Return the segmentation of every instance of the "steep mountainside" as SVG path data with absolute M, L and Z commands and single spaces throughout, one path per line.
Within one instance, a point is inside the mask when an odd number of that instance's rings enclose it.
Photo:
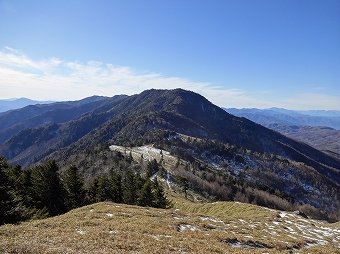
M 267 127 L 274 130 L 279 132 L 293 139 L 303 142 L 312 146 L 319 150 L 320 150 L 332 156 L 336 157 L 340 160 L 340 131 L 329 127 L 324 127 L 318 126 L 320 127 L 306 126 L 295 126 L 297 125 L 290 126 L 279 124 L 269 124 Z
M 168 130 L 196 137 L 210 139 L 214 139 L 256 151 L 277 154 L 294 160 L 301 161 L 315 168 L 320 172 L 331 177 L 334 181 L 339 182 L 339 176 L 340 162 L 309 146 L 295 141 L 255 123 L 243 118 L 239 118 L 232 115 L 228 114 L 218 107 L 214 105 L 198 94 L 182 90 L 165 91 L 153 90 L 143 92 L 139 95 L 128 97 L 111 110 L 117 113 L 112 119 L 78 142 L 75 148 L 83 147 L 83 148 L 103 142 L 107 142 L 128 145 L 139 145 L 143 143 L 150 143 L 154 141 L 157 130 Z M 67 149 L 66 153 L 72 153 L 73 147 Z
M 262 125 L 266 126 L 270 124 L 296 125 L 303 126 L 325 126 L 333 128 L 340 130 L 340 111 L 296 111 L 276 108 L 266 109 L 246 108 L 242 109 L 230 108 L 224 108 L 227 112 L 240 117 L 244 117 Z

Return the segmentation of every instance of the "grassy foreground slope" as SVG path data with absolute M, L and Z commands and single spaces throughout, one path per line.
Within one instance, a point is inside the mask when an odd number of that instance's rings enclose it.
M 292 213 L 281 212 L 252 205 L 232 202 L 203 203 L 199 204 L 188 201 L 173 193 L 171 194 L 175 208 L 161 209 L 149 208 L 106 202 L 94 204 L 73 210 L 63 215 L 41 220 L 26 222 L 16 225 L 5 225 L 0 227 L 0 253 L 143 253 L 291 253 L 296 251 L 300 253 L 339 253 L 340 243 L 340 225 L 305 219 Z

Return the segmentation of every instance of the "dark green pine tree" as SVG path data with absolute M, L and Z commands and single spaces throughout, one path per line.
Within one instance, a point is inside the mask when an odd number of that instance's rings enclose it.
M 152 191 L 152 183 L 150 179 L 148 178 L 147 178 L 144 184 L 139 193 L 138 201 L 137 204 L 143 206 L 149 206 L 149 207 L 153 206 L 153 201 L 154 199 Z
M 58 167 L 55 161 L 50 161 L 45 165 L 39 166 L 32 170 L 32 184 L 34 195 L 35 204 L 38 210 L 45 210 L 51 216 L 57 215 L 62 213 L 66 211 L 64 204 L 64 199 L 62 185 L 58 175 Z
M 19 215 L 20 213 L 20 219 L 23 220 L 31 218 L 37 212 L 34 206 L 32 190 L 32 181 L 31 176 L 32 170 L 30 169 L 22 170 L 18 165 L 12 170 L 10 170 L 10 178 L 12 181 L 14 188 L 14 201 L 16 204 L 16 210 Z
M 10 169 L 9 168 L 5 158 L 1 157 L 0 158 L 0 225 L 7 223 L 12 223 L 17 221 L 18 219 L 17 214 L 16 216 L 15 209 L 16 205 L 14 201 L 13 188 L 13 187 L 8 176 L 6 171 Z
M 95 178 L 90 185 L 87 191 L 86 202 L 89 204 L 95 203 L 100 201 L 97 198 L 98 194 L 97 196 L 99 185 L 99 179 L 97 178 Z
M 34 202 L 33 201 L 33 197 L 32 174 L 32 169 L 29 169 L 22 171 L 21 175 L 18 177 L 16 187 L 16 192 L 19 197 L 22 201 L 25 206 L 29 207 L 33 206 Z
M 128 171 L 125 176 L 124 178 L 123 185 L 123 202 L 127 204 L 136 204 L 137 198 L 137 189 L 135 176 L 132 172 Z
M 111 200 L 114 202 L 118 203 L 122 203 L 123 201 L 122 181 L 122 176 L 119 174 L 115 172 L 114 171 L 111 175 L 110 183 L 111 187 Z
M 112 200 L 111 188 L 109 179 L 108 178 L 108 177 L 103 176 L 99 178 L 98 183 L 98 187 L 96 195 L 96 198 L 97 202 L 100 202 L 108 200 Z
M 138 198 L 140 190 L 141 190 L 144 185 L 144 184 L 146 180 L 146 178 L 144 178 L 140 175 L 142 174 L 137 174 L 139 173 L 135 174 L 134 173 L 135 185 L 137 198 Z
M 65 192 L 65 203 L 66 207 L 70 210 L 81 206 L 85 204 L 85 197 L 84 182 L 83 178 L 79 173 L 79 169 L 75 166 L 70 166 L 64 173 L 62 177 L 62 181 Z
M 185 195 L 186 198 L 187 196 L 187 192 L 189 188 L 189 182 L 186 178 L 178 176 L 177 179 L 178 183 Z
M 157 179 L 155 179 L 153 183 L 153 207 L 160 208 L 167 208 L 171 206 L 171 202 L 166 198 L 163 187 L 158 183 Z
M 149 161 L 146 167 L 146 177 L 148 177 L 148 178 L 152 176 L 160 170 L 158 169 L 160 169 L 158 164 L 156 160 L 155 159 L 150 161 Z

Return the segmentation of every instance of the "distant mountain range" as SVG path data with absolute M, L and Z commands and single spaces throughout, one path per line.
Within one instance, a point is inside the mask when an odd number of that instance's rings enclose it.
M 110 99 L 106 97 L 97 96 L 93 96 L 77 101 L 55 102 L 55 103 L 31 105 L 15 110 L 0 113 L 0 144 L 13 135 L 17 134 L 21 131 L 28 128 L 36 128 L 43 125 L 61 123 L 71 120 L 78 117 L 83 114 L 94 110 Z
M 289 137 L 300 141 L 308 144 L 332 156 L 336 157 L 340 160 L 340 131 L 329 127 L 315 126 L 303 126 L 291 125 L 291 126 L 279 124 L 270 124 L 266 126 L 271 129 L 275 130 Z
M 300 202 L 310 204 L 328 213 L 339 211 L 339 196 L 337 192 L 340 182 L 340 160 L 326 154 L 304 143 L 297 141 L 249 120 L 235 116 L 226 112 L 198 94 L 181 89 L 169 90 L 158 90 L 152 89 L 133 96 L 122 95 L 111 97 L 91 97 L 78 101 L 29 106 L 0 114 L 0 154 L 4 155 L 12 164 L 18 163 L 26 167 L 54 158 L 63 168 L 73 164 L 78 166 L 86 178 L 113 169 L 114 165 L 109 146 L 138 147 L 150 144 L 185 161 L 187 170 L 181 173 L 186 175 L 196 189 L 208 188 L 204 195 L 218 195 L 224 198 L 228 198 L 228 192 L 222 193 L 223 188 L 213 187 L 231 184 L 242 191 L 250 194 L 251 190 L 241 186 L 252 186 L 268 193 Z M 237 180 L 228 182 L 231 176 Z M 198 181 L 205 182 L 198 186 Z
M 0 100 L 0 112 L 4 112 L 9 110 L 18 109 L 29 105 L 42 104 L 46 104 L 54 102 L 52 101 L 41 101 L 33 100 L 26 98 L 16 98 L 14 99 L 8 99 Z
M 340 159 L 340 111 L 326 111 L 322 110 L 300 111 L 296 111 L 276 108 L 266 109 L 243 109 L 227 108 L 226 111 L 232 114 L 249 119 L 257 123 L 279 132 L 291 138 L 308 144 L 331 155 Z
M 301 126 L 325 126 L 340 130 L 340 111 L 325 111 L 321 110 L 301 111 L 297 111 L 278 108 L 263 109 L 249 108 L 238 109 L 234 108 L 224 108 L 229 113 L 240 117 L 244 117 L 251 120 L 255 122 L 266 126 L 270 124 L 294 125 Z

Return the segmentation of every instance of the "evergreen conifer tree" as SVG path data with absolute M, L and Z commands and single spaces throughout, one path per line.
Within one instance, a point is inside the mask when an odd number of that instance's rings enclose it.
M 122 203 L 123 201 L 122 184 L 122 178 L 120 174 L 114 172 L 111 176 L 111 193 L 112 201 L 118 203 Z
M 187 192 L 189 188 L 189 182 L 186 178 L 182 177 L 178 177 L 177 179 L 178 183 L 181 187 L 185 195 L 186 198 L 187 196 Z
M 70 210 L 81 206 L 85 204 L 85 199 L 84 182 L 82 176 L 79 174 L 78 169 L 76 166 L 70 166 L 64 173 L 62 179 L 63 185 L 65 192 L 65 201 L 66 207 Z
M 98 187 L 96 195 L 96 198 L 97 202 L 100 202 L 108 200 L 112 200 L 112 196 L 110 182 L 108 178 L 109 177 L 103 176 L 99 178 L 98 183 Z
M 146 168 L 146 177 L 148 177 L 148 178 L 152 176 L 157 172 L 160 170 L 158 169 L 160 169 L 158 164 L 156 160 L 155 159 L 150 161 L 149 161 Z
M 66 211 L 65 210 L 63 192 L 62 186 L 58 174 L 58 167 L 55 161 L 50 161 L 45 165 L 39 166 L 35 168 L 32 172 L 32 181 L 34 197 L 35 204 L 38 209 L 46 210 L 49 215 L 53 216 L 61 213 Z
M 13 191 L 11 183 L 9 178 L 6 172 L 9 168 L 6 160 L 2 157 L 0 157 L 0 225 L 7 223 L 11 223 L 16 221 L 17 217 L 15 213 L 15 207 Z
M 123 202 L 127 204 L 136 204 L 137 199 L 137 195 L 136 180 L 134 174 L 129 171 L 128 171 L 125 176 L 123 186 Z
M 151 207 L 153 204 L 153 198 L 152 187 L 152 183 L 150 179 L 148 178 L 147 178 L 143 186 L 140 191 L 137 204 L 143 206 L 147 206 Z
M 99 186 L 99 182 L 98 178 L 95 178 L 90 185 L 87 191 L 87 195 L 86 200 L 87 198 L 87 203 L 90 203 L 88 204 L 99 202 L 99 200 L 97 198 L 97 194 Z
M 16 209 L 20 215 L 20 216 L 22 220 L 31 218 L 36 212 L 36 207 L 35 209 L 34 204 L 33 197 L 34 199 L 32 184 L 32 179 L 31 177 L 32 171 L 31 169 L 21 170 L 20 168 L 20 173 L 19 175 L 17 171 L 14 175 L 16 176 L 14 187 L 15 185 L 14 192 L 15 199 L 16 205 Z
M 156 178 L 153 183 L 153 203 L 153 207 L 160 208 L 168 208 L 170 205 L 171 207 L 171 203 L 166 197 L 164 191 L 162 187 L 158 182 Z

